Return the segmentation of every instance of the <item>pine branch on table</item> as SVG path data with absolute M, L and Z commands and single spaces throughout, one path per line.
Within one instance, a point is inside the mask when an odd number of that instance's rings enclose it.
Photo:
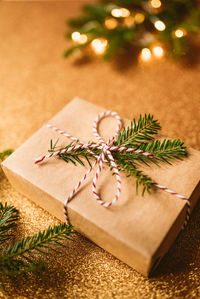
M 0 273 L 10 275 L 32 271 L 36 271 L 43 268 L 45 264 L 44 261 L 35 260 L 34 256 L 36 252 L 47 255 L 49 254 L 49 250 L 57 252 L 54 246 L 65 246 L 63 242 L 65 239 L 72 240 L 72 236 L 74 232 L 73 227 L 69 225 L 64 223 L 65 224 L 56 225 L 52 228 L 50 227 L 46 230 L 42 231 L 32 236 L 27 237 L 15 242 L 14 244 L 10 243 L 7 247 L 3 249 L 0 255 Z
M 36 272 L 43 269 L 45 266 L 45 262 L 36 258 L 36 254 L 37 252 L 43 255 L 48 255 L 52 251 L 56 251 L 55 247 L 61 246 L 65 246 L 64 240 L 72 240 L 73 235 L 74 231 L 72 226 L 65 223 L 51 227 L 44 231 L 40 231 L 36 234 L 32 236 L 27 236 L 27 237 L 13 243 L 11 239 L 13 237 L 13 233 L 11 233 L 11 229 L 16 226 L 19 219 L 19 213 L 15 207 L 6 203 L 4 204 L 0 202 L 0 261 L 0 274 L 11 276 L 18 274 L 20 274 L 32 272 Z M 3 160 L 4 158 L 12 153 L 12 150 L 6 150 L 0 153 L 0 160 Z M 54 146 L 51 143 L 51 149 L 54 149 L 56 145 L 56 142 Z M 4 243 L 9 240 L 9 244 L 6 246 Z M 80 160 L 78 157 L 77 159 L 80 164 Z
M 19 218 L 18 212 L 16 208 L 13 206 L 9 205 L 6 203 L 3 205 L 0 201 L 0 245 L 1 245 L 6 241 L 10 239 L 13 235 L 8 233 L 15 225 L 16 227 L 16 222 Z

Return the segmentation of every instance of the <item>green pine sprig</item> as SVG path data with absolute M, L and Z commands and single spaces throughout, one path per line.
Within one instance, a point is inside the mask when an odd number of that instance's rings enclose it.
M 6 203 L 3 205 L 0 201 L 0 245 L 1 245 L 6 241 L 10 239 L 13 235 L 10 233 L 11 227 L 12 229 L 15 225 L 16 227 L 16 222 L 19 218 L 18 212 L 16 208 Z
M 142 195 L 147 191 L 149 192 L 155 189 L 154 181 L 140 170 L 140 165 L 146 165 L 150 167 L 152 163 L 160 166 L 161 163 L 165 163 L 172 164 L 176 160 L 181 160 L 187 156 L 186 146 L 184 144 L 180 139 L 174 140 L 166 139 L 162 140 L 154 140 L 155 136 L 161 128 L 159 122 L 154 119 L 153 115 L 140 116 L 138 120 L 134 119 L 128 127 L 123 129 L 118 135 L 114 143 L 115 146 L 121 146 L 138 149 L 152 154 L 152 157 L 147 156 L 134 152 L 112 151 L 112 154 L 116 163 L 121 171 L 125 171 L 126 175 L 135 177 L 136 181 L 136 190 L 140 185 L 142 188 Z M 90 160 L 95 157 L 85 149 L 82 148 L 59 155 L 61 159 L 68 163 L 72 163 L 75 165 L 79 164 L 83 166 L 85 161 L 91 166 Z M 57 150 L 62 150 L 63 148 L 56 147 L 57 141 L 54 147 L 51 140 L 50 152 Z M 101 151 L 98 149 L 92 149 L 93 153 L 98 156 Z M 65 149 L 77 144 L 73 142 L 65 147 Z
M 81 149 L 77 149 L 71 152 L 68 153 L 70 154 L 64 153 L 66 154 L 60 154 L 59 157 L 67 163 L 71 162 L 72 163 L 75 165 L 80 164 L 83 166 L 85 165 L 84 162 L 86 162 L 83 160 L 86 160 L 90 167 L 91 165 L 89 158 L 90 159 L 94 158 L 92 154 L 88 153 L 88 152 L 86 149 L 82 148 Z M 58 140 L 57 140 L 54 145 L 52 140 L 50 140 L 50 147 L 49 152 L 53 152 L 56 150 L 58 150 L 58 147 L 56 147 Z M 66 149 L 67 149 L 73 146 L 77 145 L 78 141 L 74 142 L 72 142 L 65 147 L 63 148 Z M 94 151 L 96 154 L 100 154 L 100 150 L 96 149 Z
M 72 226 L 65 223 L 51 227 L 44 231 L 40 231 L 36 234 L 32 236 L 28 236 L 17 241 L 13 242 L 11 238 L 14 236 L 14 231 L 11 230 L 17 226 L 17 222 L 19 219 L 19 214 L 17 209 L 13 206 L 6 203 L 4 204 L 0 202 L 0 274 L 10 276 L 32 272 L 37 272 L 45 268 L 46 263 L 44 261 L 37 258 L 37 253 L 44 255 L 49 255 L 51 250 L 57 252 L 57 246 L 65 246 L 65 240 L 72 240 L 74 231 Z M 12 150 L 6 150 L 0 153 L 0 160 L 3 160 L 4 158 L 12 153 Z M 56 145 L 52 146 L 51 148 L 54 149 Z
M 45 266 L 45 262 L 35 259 L 35 253 L 39 252 L 38 253 L 47 255 L 51 252 L 48 251 L 53 251 L 57 252 L 54 246 L 65 246 L 63 242 L 65 239 L 72 240 L 72 236 L 74 232 L 72 226 L 65 224 L 55 225 L 54 227 L 50 227 L 46 230 L 40 232 L 32 236 L 29 236 L 13 243 L 11 243 L 3 249 L 0 255 L 0 273 L 10 275 L 27 272 L 33 271 L 37 271 Z
M 132 121 L 130 127 L 128 126 L 127 128 L 123 128 L 122 132 L 120 132 L 115 142 L 114 141 L 114 145 L 127 146 L 131 147 L 136 145 L 144 141 L 149 141 L 153 139 L 153 135 L 156 135 L 161 128 L 160 125 L 156 119 L 155 121 L 153 115 L 146 115 L 146 113 L 144 117 L 140 116 L 137 123 L 135 119 Z
M 0 160 L 2 161 L 14 151 L 10 149 L 6 149 L 8 150 L 4 150 L 3 152 L 0 152 Z
M 152 162 L 156 161 L 163 162 L 161 161 L 171 164 L 171 161 L 176 160 L 181 160 L 185 157 L 187 156 L 186 147 L 183 142 L 179 139 L 175 140 L 164 139 L 163 141 L 157 140 L 153 140 L 152 142 L 148 143 L 142 143 L 136 148 L 152 154 L 153 154 L 154 158 L 149 160 L 151 161 L 152 159 Z
M 146 190 L 149 194 L 151 190 L 155 189 L 155 186 L 152 184 L 154 183 L 152 179 L 147 175 L 145 174 L 140 170 L 137 167 L 131 160 L 122 161 L 118 160 L 117 164 L 120 168 L 120 170 L 124 170 L 127 174 L 127 177 L 132 176 L 136 179 L 136 192 L 138 195 L 138 190 L 139 186 L 142 186 L 142 197 L 144 194 Z

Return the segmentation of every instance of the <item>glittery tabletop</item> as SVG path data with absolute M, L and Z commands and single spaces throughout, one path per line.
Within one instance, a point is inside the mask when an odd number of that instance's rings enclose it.
M 131 118 L 132 113 L 153 113 L 160 121 L 163 127 L 162 134 L 173 138 L 178 136 L 191 146 L 200 150 L 200 135 L 199 131 L 200 111 L 200 73 L 199 52 L 196 46 L 190 55 L 189 60 L 183 62 L 166 60 L 149 62 L 141 64 L 127 56 L 125 61 L 122 57 L 116 62 L 103 62 L 97 59 L 63 58 L 63 53 L 67 46 L 64 36 L 66 31 L 65 22 L 68 17 L 77 14 L 78 8 L 83 1 L 68 1 L 64 2 L 0 2 L 0 38 L 1 42 L 0 51 L 0 150 L 7 148 L 15 149 L 19 146 L 46 121 L 56 113 L 75 96 L 79 96 L 91 102 L 109 109 L 115 110 L 125 117 Z M 175 243 L 156 271 L 153 277 L 149 278 L 144 277 L 83 237 L 79 235 L 63 249 L 61 253 L 50 257 L 47 270 L 40 275 L 10 280 L 1 277 L 0 298 L 122 298 L 200 298 L 200 288 L 199 284 L 200 276 L 200 203 L 195 209 L 188 227 L 179 235 Z M 16 233 L 16 238 L 35 233 L 39 230 L 60 222 L 14 190 L 0 171 L 0 197 L 2 201 L 14 204 L 20 211 L 21 218 Z

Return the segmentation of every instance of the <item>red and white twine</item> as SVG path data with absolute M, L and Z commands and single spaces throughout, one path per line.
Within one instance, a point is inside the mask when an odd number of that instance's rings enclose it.
M 64 131 L 59 129 L 51 124 L 47 124 L 47 127 L 72 140 L 77 142 L 76 144 L 61 150 L 53 152 L 38 158 L 35 161 L 35 165 L 45 160 L 55 156 L 83 148 L 87 150 L 91 154 L 95 157 L 95 161 L 79 181 L 65 201 L 64 206 L 64 211 L 66 218 L 67 222 L 69 222 L 68 212 L 67 205 L 72 199 L 77 192 L 81 185 L 98 163 L 98 167 L 93 179 L 92 186 L 92 190 L 94 197 L 98 203 L 106 208 L 116 203 L 120 196 L 121 192 L 121 178 L 119 172 L 118 166 L 116 164 L 112 155 L 112 151 L 116 151 L 133 152 L 153 158 L 154 156 L 150 153 L 137 149 L 119 146 L 114 146 L 113 143 L 115 139 L 121 130 L 122 124 L 120 117 L 116 112 L 106 111 L 99 114 L 95 119 L 93 123 L 93 133 L 99 142 L 98 144 L 86 144 L 69 134 Z M 112 167 L 117 183 L 115 196 L 111 201 L 107 202 L 103 201 L 98 194 L 96 189 L 97 181 L 101 172 L 103 167 L 103 162 L 109 162 Z M 117 124 L 115 133 L 106 143 L 104 140 L 98 133 L 98 124 L 100 120 L 108 116 L 112 116 L 117 120 Z M 186 216 L 184 226 L 186 225 L 189 219 L 190 213 L 190 202 L 187 198 L 176 192 L 157 183 L 152 183 L 155 187 L 179 198 L 185 201 L 187 205 Z M 92 150 L 97 149 L 102 150 L 99 156 L 95 155 Z

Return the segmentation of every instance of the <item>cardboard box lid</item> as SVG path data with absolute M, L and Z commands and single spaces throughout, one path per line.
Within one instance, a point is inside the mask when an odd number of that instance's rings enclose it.
M 162 191 L 158 190 L 142 197 L 140 192 L 136 195 L 135 179 L 131 177 L 127 178 L 125 173 L 121 171 L 122 183 L 122 191 L 119 201 L 113 206 L 106 209 L 98 204 L 94 198 L 91 189 L 92 178 L 95 172 L 93 172 L 68 206 L 70 220 L 77 230 L 100 246 L 145 275 L 149 274 L 152 267 L 165 254 L 180 230 L 184 221 L 186 208 L 183 201 Z M 64 221 L 63 210 L 63 203 L 78 181 L 85 173 L 87 167 L 77 166 L 63 161 L 57 158 L 53 158 L 39 165 L 34 165 L 34 158 L 40 156 L 48 151 L 50 139 L 57 140 L 59 137 L 59 144 L 67 145 L 70 141 L 44 126 L 2 163 L 5 172 L 11 182 L 17 189 L 58 218 Z M 174 163 L 173 166 L 163 164 L 159 167 L 155 166 L 143 168 L 155 181 L 191 199 L 193 206 L 196 202 L 200 191 L 199 177 L 200 171 L 200 152 L 189 148 L 189 157 Z M 96 141 L 92 131 L 92 124 L 95 117 L 105 109 L 94 105 L 76 97 L 54 117 L 49 122 L 84 142 Z M 103 199 L 108 201 L 114 198 L 116 182 L 106 164 L 98 181 L 98 189 Z M 112 117 L 102 120 L 99 128 L 101 136 L 106 140 L 114 134 L 116 122 Z M 125 127 L 130 121 L 124 119 Z M 137 114 L 132 116 L 137 119 Z

